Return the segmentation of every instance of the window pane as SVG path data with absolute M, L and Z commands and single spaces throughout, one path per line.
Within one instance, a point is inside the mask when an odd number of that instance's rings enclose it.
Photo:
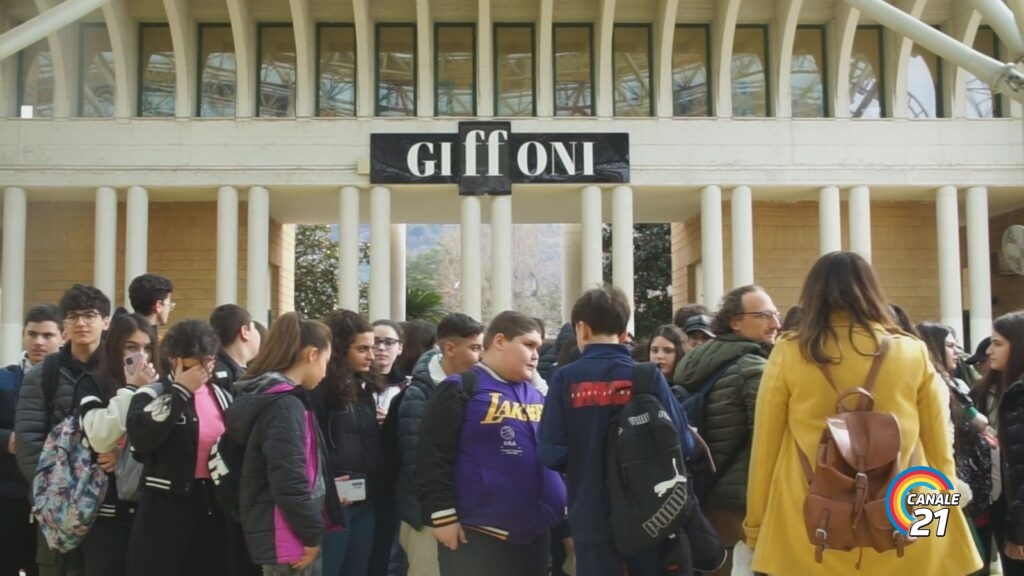
M 141 27 L 141 65 L 142 73 L 140 91 L 140 105 L 138 113 L 141 116 L 175 116 L 175 62 L 172 42 L 169 26 L 164 25 L 156 26 L 148 26 Z
M 826 117 L 825 80 L 825 68 L 826 64 L 824 42 L 824 30 L 820 28 L 807 28 L 799 27 L 796 32 L 791 64 L 791 111 L 793 117 Z
M 698 117 L 709 116 L 711 112 L 709 105 L 709 77 L 708 28 L 704 26 L 680 26 L 676 28 L 674 39 L 672 80 L 673 90 L 673 114 L 677 116 Z
M 444 25 L 436 27 L 436 75 L 435 98 L 436 116 L 475 116 L 475 92 L 474 88 L 475 70 L 474 45 L 475 37 L 473 25 Z
M 294 32 L 291 25 L 260 26 L 260 61 L 258 117 L 295 117 L 296 67 L 296 56 Z
M 415 27 L 411 25 L 389 26 L 378 26 L 378 79 L 377 116 L 414 116 L 416 112 L 415 59 Z
M 319 51 L 319 72 L 318 115 L 326 117 L 355 116 L 356 76 L 355 33 L 353 26 L 325 26 L 320 28 Z
M 646 26 L 615 26 L 613 40 L 614 76 L 614 116 L 651 116 L 650 69 L 650 28 Z
M 19 66 L 22 91 L 19 95 L 19 114 L 21 106 L 27 105 L 33 106 L 33 117 L 53 117 L 54 77 L 52 59 L 48 43 L 45 39 L 27 48 L 19 54 Z
M 496 60 L 496 84 L 495 88 L 497 116 L 534 116 L 534 93 L 533 26 L 496 26 L 494 36 Z
M 912 49 L 908 70 L 908 118 L 937 118 L 942 115 L 941 98 L 942 89 L 941 74 L 941 61 L 937 56 L 922 46 L 915 44 Z
M 554 115 L 559 116 L 591 116 L 593 112 L 592 55 L 592 28 L 588 26 L 555 26 L 553 31 L 555 84 L 554 89 Z
M 882 99 L 883 89 L 883 72 L 881 54 L 881 29 L 877 27 L 859 27 L 855 33 L 849 75 L 850 116 L 854 118 L 879 118 L 885 115 L 884 103 Z
M 766 32 L 766 27 L 745 27 L 741 26 L 736 29 L 733 55 L 731 65 L 733 117 L 766 117 L 768 109 L 767 100 L 768 89 L 767 85 Z
M 205 117 L 235 117 L 236 67 L 236 60 L 231 29 L 228 25 L 200 26 L 200 60 L 201 66 L 199 108 L 199 115 Z
M 994 95 L 988 84 L 965 70 L 966 78 L 966 118 L 988 118 L 1001 116 L 1000 103 L 998 95 Z M 998 42 L 992 29 L 988 27 L 979 27 L 973 46 L 974 49 L 987 55 L 999 60 Z
M 81 28 L 80 81 L 79 89 L 81 117 L 113 117 L 115 110 L 115 73 L 113 63 L 113 55 L 109 37 L 105 24 L 84 24 Z

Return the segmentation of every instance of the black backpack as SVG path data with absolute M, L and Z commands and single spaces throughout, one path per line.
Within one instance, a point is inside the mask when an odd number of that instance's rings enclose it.
M 632 554 L 660 543 L 678 533 L 681 526 L 692 512 L 694 504 L 690 495 L 679 431 L 665 408 L 654 394 L 658 368 L 652 362 L 635 365 L 632 377 L 632 393 L 629 402 L 612 418 L 607 445 L 607 479 L 611 508 L 610 523 L 615 547 L 621 554 Z

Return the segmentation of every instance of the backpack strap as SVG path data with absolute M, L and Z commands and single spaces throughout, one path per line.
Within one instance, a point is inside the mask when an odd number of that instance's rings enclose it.
M 460 374 L 460 387 L 469 400 L 472 398 L 476 391 L 478 386 L 478 380 L 477 375 L 473 370 L 469 370 Z
M 818 364 L 819 368 L 833 390 L 837 394 L 836 409 L 837 413 L 847 412 L 845 400 L 853 395 L 859 397 L 855 410 L 860 411 L 873 410 L 874 400 L 871 393 L 875 384 L 883 361 L 889 349 L 892 337 L 887 334 L 879 344 L 878 350 L 874 356 L 868 373 L 862 386 L 840 392 L 831 373 L 830 364 Z
M 632 386 L 632 394 L 643 394 L 656 395 L 655 385 L 657 372 L 658 369 L 656 364 L 649 362 L 638 363 L 634 366 L 631 378 Z

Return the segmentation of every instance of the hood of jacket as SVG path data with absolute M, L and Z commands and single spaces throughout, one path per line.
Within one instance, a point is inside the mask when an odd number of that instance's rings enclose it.
M 245 446 L 252 430 L 261 414 L 276 401 L 289 396 L 303 393 L 302 389 L 296 386 L 290 379 L 278 372 L 268 372 L 251 379 L 236 381 L 234 387 L 236 396 L 226 415 L 225 421 L 227 434 L 236 442 Z
M 440 351 L 436 349 L 432 349 L 427 351 L 420 356 L 413 369 L 412 374 L 412 378 L 416 381 L 434 388 L 440 382 L 435 378 L 439 370 L 442 375 L 444 370 L 440 370 L 439 361 L 435 363 L 435 358 L 439 358 Z
M 736 334 L 727 334 L 697 348 L 684 356 L 677 367 L 675 382 L 691 392 L 695 391 L 716 371 L 723 365 L 745 355 L 754 355 L 767 358 L 771 351 L 772 345 L 765 342 L 755 341 Z

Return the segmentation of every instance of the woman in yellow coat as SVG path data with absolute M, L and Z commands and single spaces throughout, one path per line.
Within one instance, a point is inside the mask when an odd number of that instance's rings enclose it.
M 895 550 L 880 554 L 869 548 L 847 552 L 825 549 L 822 564 L 815 561 L 815 547 L 809 542 L 804 522 L 803 508 L 809 487 L 796 449 L 797 445 L 813 461 L 827 416 L 835 415 L 836 395 L 816 364 L 829 362 L 838 391 L 863 385 L 874 356 L 884 335 L 893 335 L 874 388 L 875 411 L 893 413 L 900 424 L 902 465 L 909 468 L 912 454 L 918 451 L 913 464 L 937 468 L 949 478 L 955 478 L 952 448 L 947 432 L 948 412 L 924 343 L 902 332 L 890 318 L 886 301 L 869 263 L 851 252 L 834 252 L 821 257 L 809 273 L 800 300 L 803 317 L 796 334 L 787 335 L 776 344 L 762 376 L 756 406 L 745 525 L 747 545 L 754 549 L 753 570 L 774 576 L 843 575 L 886 576 L 965 576 L 982 566 L 960 509 L 950 513 L 946 536 L 921 538 L 905 548 L 904 558 L 898 558 Z

